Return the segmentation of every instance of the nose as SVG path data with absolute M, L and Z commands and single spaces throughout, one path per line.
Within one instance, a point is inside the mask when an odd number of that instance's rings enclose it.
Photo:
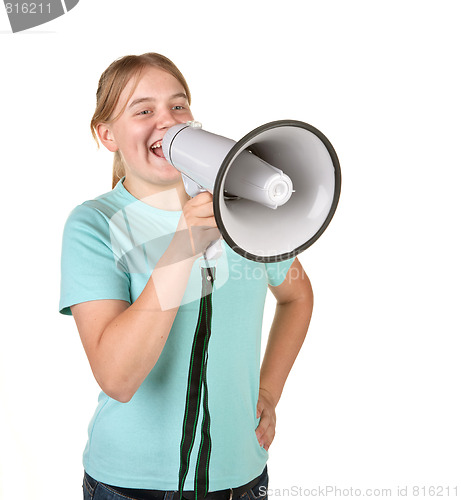
M 160 112 L 158 116 L 157 123 L 157 127 L 160 129 L 167 129 L 174 125 L 178 123 L 171 109 L 167 108 L 163 108 Z

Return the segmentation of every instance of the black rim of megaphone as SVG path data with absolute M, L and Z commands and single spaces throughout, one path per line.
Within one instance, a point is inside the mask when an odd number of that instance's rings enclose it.
M 237 142 L 231 149 L 226 156 L 219 170 L 215 180 L 213 202 L 214 215 L 219 229 L 226 243 L 238 254 L 250 260 L 265 263 L 270 263 L 282 261 L 296 256 L 314 243 L 322 234 L 326 229 L 333 217 L 339 201 L 341 185 L 341 174 L 339 162 L 337 155 L 332 145 L 323 133 L 311 125 L 297 120 L 280 120 L 267 123 L 254 129 Z M 287 126 L 304 128 L 318 137 L 323 143 L 327 149 L 332 160 L 335 172 L 335 188 L 332 205 L 325 221 L 316 233 L 305 243 L 293 250 L 284 254 L 272 256 L 264 256 L 256 255 L 244 250 L 237 244 L 233 240 L 226 229 L 221 216 L 219 197 L 220 190 L 229 165 L 233 161 L 235 156 L 239 150 L 244 149 L 245 145 L 258 135 L 267 130 Z

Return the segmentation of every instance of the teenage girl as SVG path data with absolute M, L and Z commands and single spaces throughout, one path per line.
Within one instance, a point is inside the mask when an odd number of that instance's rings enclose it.
M 84 499 L 178 499 L 178 475 L 191 346 L 197 321 L 200 292 L 200 258 L 209 243 L 219 238 L 210 192 L 190 198 L 185 191 L 180 173 L 165 160 L 160 141 L 171 126 L 192 120 L 190 91 L 182 74 L 170 60 L 160 54 L 151 53 L 117 59 L 102 73 L 97 92 L 97 105 L 91 124 L 93 136 L 114 154 L 113 190 L 74 208 L 64 228 L 60 311 L 74 317 L 90 366 L 102 391 L 90 425 L 84 456 Z M 222 241 L 224 252 L 218 260 L 213 295 L 212 335 L 209 344 L 207 374 L 212 446 L 208 464 L 209 482 L 207 500 L 223 500 L 238 496 L 248 500 L 267 496 L 267 450 L 274 439 L 276 418 L 275 409 L 288 375 L 306 334 L 312 312 L 313 298 L 310 282 L 297 258 L 274 264 L 253 263 L 236 254 Z M 262 365 L 260 361 L 261 327 L 265 298 L 268 287 L 278 301 Z M 185 479 L 183 497 L 194 499 L 194 469 L 199 451 L 197 443 L 190 456 L 190 472 Z

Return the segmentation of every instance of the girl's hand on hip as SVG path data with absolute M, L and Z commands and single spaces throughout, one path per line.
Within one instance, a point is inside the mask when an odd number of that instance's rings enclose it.
M 256 435 L 261 446 L 267 451 L 272 443 L 275 436 L 276 417 L 275 406 L 273 399 L 268 391 L 262 388 L 260 388 L 257 406 L 257 412 L 256 416 L 261 419 L 256 430 Z

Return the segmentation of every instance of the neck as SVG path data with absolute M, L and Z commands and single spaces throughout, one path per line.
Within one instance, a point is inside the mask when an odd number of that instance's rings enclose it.
M 125 188 L 135 197 L 143 202 L 160 210 L 173 211 L 179 211 L 190 198 L 185 191 L 183 183 L 181 179 L 175 184 L 165 186 L 155 185 L 137 185 L 126 178 L 123 184 Z

